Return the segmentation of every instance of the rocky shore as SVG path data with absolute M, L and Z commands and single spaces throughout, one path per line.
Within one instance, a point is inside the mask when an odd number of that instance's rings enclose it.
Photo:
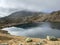
M 0 34 L 0 44 L 3 45 L 60 45 L 60 38 L 50 37 L 49 39 L 49 35 L 48 37 L 44 39 L 38 38 L 33 38 L 27 37 L 17 36 L 11 35 L 6 31 L 2 31 L 0 30 L 1 31 Z M 53 40 L 49 40 L 51 39 L 55 39 Z M 4 32 L 6 33 L 3 33 Z M 56 41 L 56 39 L 57 39 L 57 40 Z

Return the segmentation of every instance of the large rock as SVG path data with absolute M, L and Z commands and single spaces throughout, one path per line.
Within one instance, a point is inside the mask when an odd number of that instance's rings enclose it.
M 56 41 L 57 41 L 57 38 L 54 36 L 47 36 L 47 40 Z

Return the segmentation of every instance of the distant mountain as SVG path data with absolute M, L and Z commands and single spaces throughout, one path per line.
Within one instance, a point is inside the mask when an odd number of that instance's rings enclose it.
M 49 18 L 48 19 L 49 21 L 54 22 L 60 22 L 60 10 L 58 11 L 54 11 L 51 13 L 50 14 Z
M 59 11 L 55 11 L 51 12 L 51 14 L 60 15 L 60 9 Z
M 17 18 L 29 16 L 38 15 L 40 13 L 38 12 L 37 12 L 25 11 L 24 10 L 22 11 L 15 12 L 9 15 L 8 17 L 11 17 L 9 18 L 13 17 Z
M 11 14 L 10 15 L 3 18 L 0 18 L 0 24 L 3 25 L 7 26 L 8 24 L 8 26 L 21 24 L 27 23 L 31 23 L 42 22 L 48 21 L 49 22 L 60 22 L 60 11 L 55 11 L 51 13 L 47 14 L 49 13 L 38 12 L 35 12 L 22 10 L 22 11 L 15 12 Z
M 13 13 L 8 16 L 9 17 L 16 17 L 14 18 L 20 17 L 18 18 L 23 17 L 32 16 L 36 16 L 40 14 L 46 14 L 42 12 L 35 12 L 22 10 L 23 11 L 18 11 Z
M 46 14 L 41 12 L 36 12 L 26 11 L 22 10 L 24 11 L 20 11 L 10 14 L 10 15 L 3 18 L 4 19 L 8 22 L 11 23 L 12 22 L 12 23 L 17 22 L 21 22 L 25 20 L 27 20 L 27 18 L 37 17 L 39 14 Z M 10 21 L 11 21 L 11 22 L 10 22 Z

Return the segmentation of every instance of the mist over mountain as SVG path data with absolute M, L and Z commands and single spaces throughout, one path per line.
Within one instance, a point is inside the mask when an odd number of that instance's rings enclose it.
M 27 18 L 31 18 L 36 17 L 40 14 L 42 15 L 43 14 L 48 14 L 46 13 L 40 12 L 36 12 L 23 10 L 22 11 L 18 11 L 11 14 L 10 15 L 3 18 L 1 18 L 5 20 L 6 19 L 8 23 L 8 20 L 10 20 L 9 23 L 10 21 L 13 22 L 16 21 L 17 22 L 21 20 L 27 20 Z M 13 21 L 13 20 L 14 20 L 15 21 Z
M 59 7 L 60 1 L 60 0 L 37 0 L 39 1 L 35 0 L 25 0 L 27 1 L 21 0 L 0 0 L 0 17 L 4 17 L 16 11 L 26 10 L 31 11 L 35 12 L 33 11 L 40 12 L 48 12 L 51 13 L 49 12 L 60 10 L 60 5 Z
M 16 16 L 23 17 L 32 16 L 36 16 L 34 15 L 38 16 L 40 14 L 46 14 L 43 12 L 36 12 L 23 10 L 22 11 L 18 11 L 13 13 L 8 16 L 9 17 L 13 17 L 11 16 L 18 17 Z
M 0 18 L 3 17 L 7 16 L 14 12 L 18 11 L 20 9 L 12 8 L 8 8 L 0 7 Z
M 23 9 L 15 8 L 8 8 L 0 7 L 0 18 L 3 17 L 4 17 L 16 12 L 17 13 L 25 11 L 33 13 L 34 12 L 40 13 L 38 12 L 40 11 L 31 11 L 27 9 Z M 42 12 L 41 11 L 41 13 L 42 13 Z

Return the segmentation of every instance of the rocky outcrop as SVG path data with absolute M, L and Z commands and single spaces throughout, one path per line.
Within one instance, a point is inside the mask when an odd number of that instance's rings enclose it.
M 60 22 L 60 11 L 55 11 L 53 12 L 49 15 L 48 20 L 52 22 Z
M 8 31 L 2 30 L 0 30 L 0 33 L 5 34 L 9 34 Z

